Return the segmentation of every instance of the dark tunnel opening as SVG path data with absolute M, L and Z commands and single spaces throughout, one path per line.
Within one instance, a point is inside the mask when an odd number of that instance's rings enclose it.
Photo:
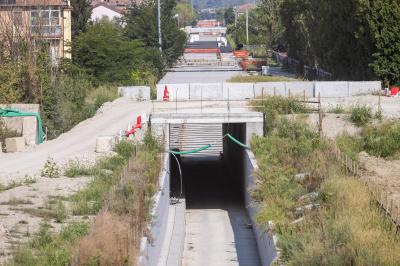
M 201 208 L 206 207 L 210 208 L 211 206 L 220 207 L 227 203 L 238 204 L 243 204 L 244 192 L 244 148 L 238 145 L 228 138 L 224 136 L 228 133 L 241 142 L 246 143 L 246 123 L 231 123 L 229 124 L 222 124 L 223 152 L 218 156 L 190 156 L 170 155 L 171 177 L 170 187 L 171 197 L 179 198 L 183 196 L 186 200 L 187 208 Z M 180 165 L 182 176 L 182 196 L 181 193 L 181 178 L 179 170 Z M 178 167 L 177 160 L 180 162 Z

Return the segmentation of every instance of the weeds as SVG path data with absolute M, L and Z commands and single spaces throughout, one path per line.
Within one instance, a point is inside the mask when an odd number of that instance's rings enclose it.
M 52 158 L 48 158 L 43 167 L 41 172 L 41 176 L 49 178 L 56 178 L 60 177 L 61 171 L 60 167 L 57 164 Z
M 110 85 L 106 86 L 100 86 L 94 89 L 89 92 L 85 99 L 86 103 L 90 104 L 94 106 L 94 110 L 96 110 L 102 106 L 105 102 L 111 102 L 118 98 L 118 91 L 117 87 Z
M 258 217 L 258 222 L 265 225 L 269 221 L 273 221 L 275 225 L 274 232 L 279 236 L 278 244 L 281 249 L 281 257 L 283 264 L 296 265 L 394 265 L 400 264 L 400 238 L 395 233 L 392 223 L 385 215 L 380 212 L 366 186 L 357 180 L 347 177 L 342 177 L 341 167 L 334 162 L 334 155 L 331 151 L 331 144 L 319 139 L 318 135 L 310 130 L 307 126 L 296 120 L 278 119 L 275 126 L 268 136 L 254 138 L 252 142 L 252 149 L 257 157 L 259 168 L 258 172 L 259 182 L 253 193 L 255 200 L 259 202 L 262 207 Z M 304 209 L 304 202 L 300 200 L 302 195 L 310 192 L 318 192 L 318 197 L 309 201 L 317 207 L 309 210 Z M 343 136 L 338 145 L 346 145 L 354 141 L 348 136 Z M 309 173 L 302 179 L 295 178 L 296 173 Z M 358 141 L 351 149 L 356 150 L 360 148 L 362 142 Z M 295 210 L 299 208 L 303 210 L 300 214 Z
M 364 149 L 370 154 L 381 157 L 393 157 L 397 158 L 400 153 L 400 122 L 388 122 L 380 125 L 375 126 L 371 126 L 364 128 L 362 132 L 362 136 L 364 143 Z
M 267 130 L 273 129 L 276 125 L 276 121 L 279 115 L 288 114 L 309 113 L 310 109 L 303 103 L 300 102 L 294 98 L 290 98 L 279 96 L 269 96 L 264 99 L 262 108 L 255 108 L 259 111 L 263 111 L 266 115 L 267 126 Z M 251 105 L 259 105 L 260 101 L 254 103 Z
M 336 139 L 336 143 L 339 149 L 346 154 L 352 159 L 357 161 L 358 159 L 358 154 L 363 150 L 364 146 L 362 138 L 358 136 L 353 136 L 346 133 L 337 136 Z
M 342 105 L 337 104 L 335 107 L 328 111 L 331 113 L 340 114 L 342 114 L 346 112 L 346 111 Z
M 58 234 L 52 234 L 50 231 L 50 224 L 42 224 L 39 230 L 28 243 L 20 245 L 13 253 L 13 259 L 10 265 L 19 265 L 23 266 L 30 265 L 59 266 L 69 265 L 72 257 L 72 247 L 78 239 L 87 234 L 88 230 L 88 225 L 85 223 L 74 223 L 67 226 Z
M 372 111 L 370 107 L 358 105 L 351 110 L 351 114 L 350 119 L 355 125 L 360 126 L 364 126 L 370 122 L 373 117 Z
M 76 160 L 72 161 L 69 161 L 65 169 L 64 170 L 64 175 L 68 177 L 87 176 L 89 176 L 93 174 L 94 170 L 94 168 L 85 164 L 83 164 Z

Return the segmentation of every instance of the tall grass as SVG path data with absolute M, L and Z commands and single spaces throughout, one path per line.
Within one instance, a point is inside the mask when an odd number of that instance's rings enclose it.
M 357 180 L 344 176 L 339 165 L 335 163 L 330 143 L 321 140 L 317 134 L 310 130 L 308 126 L 297 120 L 278 119 L 275 126 L 268 136 L 254 138 L 252 142 L 252 148 L 257 158 L 259 166 L 259 182 L 253 193 L 256 200 L 261 204 L 262 208 L 258 216 L 258 223 L 265 224 L 272 220 L 275 224 L 274 231 L 278 236 L 278 244 L 282 251 L 281 258 L 284 264 L 293 265 L 398 265 L 400 261 L 400 238 L 396 235 L 390 220 L 382 213 L 369 192 L 367 187 Z M 301 197 L 311 192 L 318 192 L 318 198 L 307 198 Z M 304 208 L 308 204 L 313 204 L 311 209 Z M 298 173 L 307 173 L 299 178 Z
M 352 122 L 358 126 L 364 126 L 367 124 L 371 121 L 373 117 L 372 110 L 370 107 L 363 105 L 358 105 L 351 110 L 351 114 L 350 119 Z
M 93 89 L 86 95 L 86 99 L 85 100 L 87 104 L 90 104 L 94 106 L 94 110 L 96 110 L 100 107 L 106 102 L 110 102 L 118 98 L 118 90 L 116 86 L 110 85 L 103 85 Z
M 291 114 L 308 113 L 311 111 L 305 104 L 300 102 L 295 98 L 279 96 L 268 96 L 264 98 L 263 102 L 259 101 L 260 100 L 250 102 L 252 106 L 263 106 L 255 109 L 266 114 L 266 125 L 268 131 L 276 127 L 276 122 L 279 115 Z
M 71 171 L 71 175 L 75 173 L 82 174 L 82 172 L 93 174 L 93 180 L 83 189 L 69 198 L 62 198 L 69 201 L 69 205 L 74 215 L 98 215 L 90 229 L 86 223 L 79 223 L 68 225 L 59 233 L 51 233 L 48 224 L 43 224 L 39 231 L 28 243 L 19 245 L 15 248 L 11 265 L 46 265 L 50 266 L 79 265 L 131 265 L 136 261 L 141 238 L 145 233 L 146 225 L 151 221 L 150 212 L 152 205 L 152 198 L 156 190 L 160 166 L 159 147 L 157 140 L 148 132 L 144 140 L 144 144 L 137 154 L 134 153 L 134 147 L 132 143 L 123 141 L 116 145 L 115 151 L 119 154 L 112 157 L 102 160 L 92 167 L 83 170 L 74 166 L 76 170 Z M 51 214 L 54 219 L 61 221 L 65 220 L 67 211 L 61 199 L 51 199 L 45 205 L 50 210 L 40 210 Z

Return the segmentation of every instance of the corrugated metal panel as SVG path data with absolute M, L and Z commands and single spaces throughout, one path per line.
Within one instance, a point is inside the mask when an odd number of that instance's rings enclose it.
M 223 143 L 222 136 L 223 138 L 222 124 L 170 124 L 170 149 L 178 149 L 181 151 L 188 151 L 202 147 L 209 144 L 213 145 L 208 149 L 195 154 L 183 155 L 187 157 L 192 156 L 219 156 L 223 149 Z

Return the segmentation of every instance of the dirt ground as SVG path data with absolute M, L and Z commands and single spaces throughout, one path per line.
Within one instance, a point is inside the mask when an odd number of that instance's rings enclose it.
M 383 194 L 384 204 L 388 204 L 387 209 L 391 204 L 393 208 L 393 213 L 399 222 L 400 216 L 400 160 L 396 160 L 390 161 L 368 155 L 365 151 L 359 154 L 360 165 L 363 169 L 362 173 L 361 178 L 366 181 L 371 182 L 377 186 L 378 188 L 383 190 Z
M 7 258 L 9 258 L 12 246 L 20 242 L 26 241 L 31 235 L 39 229 L 40 225 L 46 217 L 48 218 L 48 223 L 52 226 L 53 230 L 58 230 L 64 225 L 72 219 L 77 219 L 77 217 L 69 218 L 63 223 L 57 223 L 54 218 L 46 216 L 51 212 L 49 205 L 51 201 L 60 200 L 64 203 L 63 198 L 72 195 L 85 186 L 91 179 L 87 177 L 79 177 L 73 178 L 62 177 L 58 178 L 39 178 L 33 183 L 26 185 L 20 186 L 4 191 L 0 193 L 0 264 L 4 263 Z

